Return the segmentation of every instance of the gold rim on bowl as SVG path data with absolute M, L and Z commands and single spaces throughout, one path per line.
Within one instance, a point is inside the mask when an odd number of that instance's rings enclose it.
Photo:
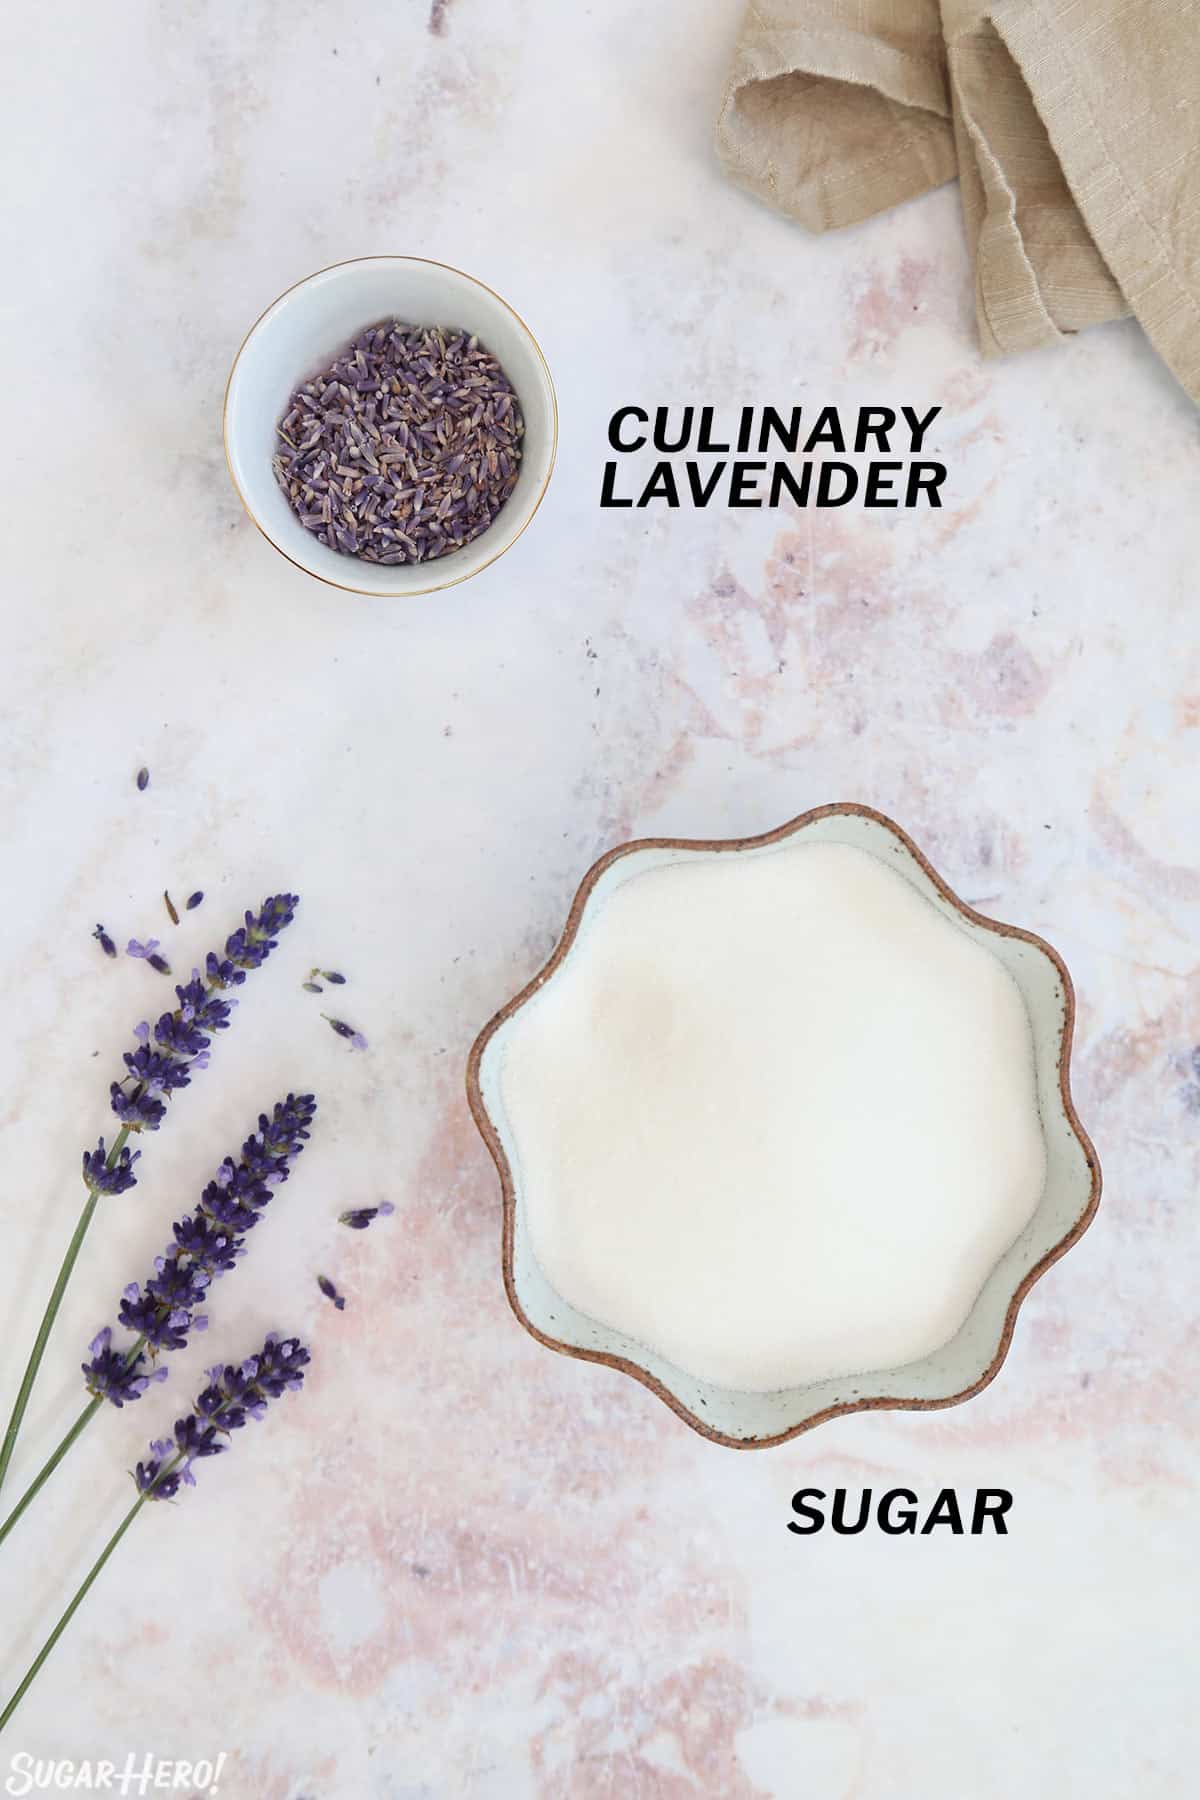
M 466 1090 L 471 1114 L 497 1169 L 502 1189 L 502 1271 L 508 1303 L 519 1322 L 539 1343 L 564 1355 L 614 1368 L 642 1383 L 688 1425 L 710 1441 L 736 1449 L 766 1448 L 786 1442 L 835 1417 L 870 1410 L 937 1410 L 965 1402 L 991 1383 L 1006 1360 L 1021 1305 L 1036 1281 L 1076 1243 L 1094 1218 L 1101 1194 L 1101 1171 L 1096 1151 L 1076 1112 L 1071 1091 L 1069 1066 L 1076 1008 L 1073 982 L 1059 953 L 1040 936 L 1024 928 L 996 921 L 974 910 L 950 888 L 908 834 L 887 815 L 859 803 L 834 803 L 811 809 L 769 832 L 745 838 L 706 840 L 653 837 L 628 841 L 602 854 L 585 875 L 575 895 L 562 935 L 544 968 L 485 1025 L 472 1046 L 467 1065 Z M 822 818 L 851 815 L 873 821 L 892 833 L 941 895 L 968 921 L 998 935 L 1026 942 L 1046 955 L 1063 985 L 1063 1021 L 1057 1060 L 1058 1091 L 1067 1124 L 1078 1142 L 1090 1175 L 1088 1198 L 1073 1226 L 1026 1272 L 1008 1303 L 997 1350 L 981 1376 L 953 1395 L 928 1398 L 883 1395 L 840 1401 L 775 1434 L 755 1437 L 730 1436 L 696 1414 L 649 1370 L 625 1355 L 569 1344 L 544 1332 L 525 1314 L 517 1292 L 513 1264 L 516 1193 L 509 1160 L 483 1098 L 480 1077 L 481 1059 L 495 1032 L 538 992 L 570 952 L 592 891 L 605 871 L 621 858 L 647 850 L 740 851 L 779 842 Z
M 436 259 L 389 253 L 346 259 L 327 265 L 289 285 L 264 308 L 246 332 L 234 356 L 225 385 L 222 407 L 222 439 L 227 471 L 247 518 L 267 543 L 291 565 L 309 577 L 341 591 L 376 599 L 410 599 L 445 590 L 474 577 L 495 563 L 519 540 L 539 509 L 551 479 L 556 459 L 559 421 L 556 392 L 547 360 L 540 343 L 526 321 L 509 302 L 477 277 Z M 445 271 L 464 279 L 488 294 L 516 320 L 531 342 L 545 375 L 550 401 L 552 427 L 550 450 L 545 477 L 525 521 L 509 541 L 478 567 L 422 588 L 408 588 L 389 594 L 336 581 L 296 560 L 272 538 L 254 513 L 236 476 L 230 454 L 228 432 L 228 412 L 230 388 L 243 351 L 260 324 L 286 297 L 324 274 L 361 263 L 382 261 L 418 263 Z

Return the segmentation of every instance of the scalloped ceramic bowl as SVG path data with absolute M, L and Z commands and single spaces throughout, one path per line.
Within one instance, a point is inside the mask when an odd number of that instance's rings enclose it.
M 980 916 L 954 895 L 903 831 L 889 819 L 863 806 L 844 804 L 818 808 L 761 837 L 720 841 L 649 839 L 618 846 L 592 866 L 576 895 L 561 941 L 543 971 L 487 1024 L 472 1049 L 467 1073 L 468 1103 L 499 1171 L 503 1197 L 503 1278 L 512 1310 L 535 1338 L 553 1350 L 620 1369 L 645 1384 L 696 1430 L 716 1442 L 742 1448 L 777 1444 L 839 1414 L 878 1408 L 938 1408 L 972 1397 L 996 1375 L 1006 1355 L 1021 1302 L 1035 1281 L 1083 1234 L 1099 1202 L 1100 1172 L 1095 1152 L 1076 1115 L 1069 1088 L 1069 1060 L 1074 1011 L 1071 981 L 1057 953 L 1038 936 Z M 997 957 L 1016 982 L 1030 1019 L 1038 1104 L 1048 1170 L 1040 1201 L 1024 1230 L 991 1270 L 963 1326 L 947 1344 L 918 1362 L 769 1392 L 738 1392 L 695 1377 L 644 1345 L 578 1311 L 553 1289 L 533 1255 L 516 1171 L 520 1166 L 498 1079 L 510 1021 L 569 957 L 585 914 L 630 879 L 646 870 L 694 858 L 768 857 L 802 832 L 807 841 L 848 845 L 868 852 L 904 878 L 940 912 Z
M 515 542 L 538 509 L 549 482 L 557 446 L 557 410 L 553 384 L 543 355 L 529 327 L 501 297 L 471 275 L 429 259 L 386 255 L 351 260 L 328 267 L 295 284 L 271 304 L 250 329 L 235 358 L 226 389 L 223 424 L 226 458 L 232 482 L 252 522 L 285 558 L 309 574 L 345 591 L 387 597 L 415 596 L 445 589 L 487 568 Z M 294 390 L 369 325 L 390 316 L 420 325 L 445 325 L 473 332 L 498 358 L 519 397 L 525 426 L 520 473 L 514 490 L 489 529 L 467 545 L 429 562 L 386 567 L 329 549 L 300 524 L 279 487 L 272 468 L 277 425 Z

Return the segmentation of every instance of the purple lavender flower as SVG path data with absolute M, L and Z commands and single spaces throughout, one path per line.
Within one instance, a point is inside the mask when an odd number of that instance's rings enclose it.
M 340 1311 L 345 1309 L 346 1302 L 344 1297 L 339 1293 L 331 1279 L 321 1273 L 317 1278 L 317 1284 L 321 1293 L 332 1302 L 335 1308 Z
M 227 1156 L 203 1192 L 197 1208 L 173 1225 L 174 1242 L 155 1260 L 154 1273 L 142 1284 L 134 1282 L 125 1288 L 118 1309 L 118 1321 L 139 1340 L 124 1353 L 137 1368 L 144 1360 L 143 1346 L 151 1359 L 186 1346 L 190 1333 L 207 1329 L 207 1314 L 203 1311 L 211 1281 L 233 1268 L 244 1252 L 244 1235 L 255 1225 L 276 1188 L 288 1178 L 291 1161 L 302 1151 L 316 1112 L 314 1096 L 290 1094 L 258 1119 L 258 1132 L 245 1139 L 239 1161 Z M 83 1364 L 90 1392 L 115 1397 L 104 1381 L 107 1361 L 101 1370 Z M 137 1393 L 121 1388 L 118 1404 L 137 1397 Z M 107 1327 L 103 1347 L 107 1352 L 112 1336 Z
M 143 1367 L 145 1359 L 141 1350 L 116 1351 L 111 1348 L 112 1329 L 106 1326 L 89 1344 L 90 1361 L 81 1365 L 88 1391 L 95 1398 L 107 1398 L 118 1408 L 142 1396 L 150 1382 L 166 1378 L 165 1369 L 146 1374 Z
M 105 955 L 114 959 L 117 955 L 116 946 L 112 938 L 101 923 L 97 923 L 92 935 L 100 945 Z
M 269 1402 L 280 1397 L 287 1389 L 300 1389 L 311 1354 L 297 1338 L 282 1339 L 272 1332 L 259 1352 L 239 1365 L 217 1365 L 207 1370 L 208 1384 L 197 1399 L 193 1412 L 175 1422 L 173 1440 L 152 1440 L 149 1459 L 138 1463 L 134 1478 L 139 1493 L 150 1499 L 169 1499 L 177 1493 L 181 1484 L 193 1485 L 192 1462 L 224 1452 L 231 1433 L 265 1414 Z
M 323 1014 L 323 1016 L 337 1035 L 350 1041 L 352 1049 L 364 1050 L 368 1048 L 368 1043 L 366 1037 L 352 1026 L 342 1020 Z
M 366 1230 L 377 1216 L 390 1216 L 395 1210 L 392 1203 L 385 1201 L 374 1207 L 366 1207 L 346 1210 L 339 1215 L 339 1221 L 353 1230 Z
M 114 1161 L 110 1161 L 104 1138 L 100 1137 L 95 1151 L 83 1153 L 83 1178 L 88 1187 L 95 1192 L 118 1195 L 137 1183 L 132 1171 L 132 1164 L 141 1155 L 140 1151 L 130 1152 L 128 1147 L 123 1147 Z
M 152 1499 L 169 1500 L 176 1495 L 181 1484 L 181 1475 L 177 1473 L 164 1473 L 166 1458 L 174 1454 L 175 1446 L 172 1439 L 150 1440 L 151 1457 L 145 1462 L 139 1461 L 134 1472 L 134 1480 L 139 1492 Z
M 154 1048 L 150 1048 L 150 1027 L 145 1022 L 134 1031 L 140 1047 L 124 1056 L 128 1074 L 110 1087 L 112 1109 L 125 1131 L 157 1130 L 166 1113 L 165 1099 L 189 1082 L 191 1069 L 207 1066 L 211 1033 L 227 1028 L 234 1000 L 222 998 L 223 991 L 244 982 L 247 970 L 259 967 L 276 946 L 278 933 L 293 920 L 299 897 L 286 894 L 267 897 L 257 914 L 246 912 L 243 924 L 226 941 L 222 958 L 210 951 L 203 976 L 197 968 L 188 983 L 176 987 L 178 1008 L 162 1014 L 153 1029 Z M 157 939 L 143 944 L 130 940 L 127 953 L 154 961 Z
M 190 895 L 186 902 L 186 910 L 194 910 L 203 902 L 204 894 L 202 890 L 197 890 Z
M 110 1084 L 111 1108 L 123 1128 L 132 1131 L 150 1130 L 157 1129 L 165 1116 L 166 1108 L 156 1097 L 138 1092 L 127 1096 L 117 1082 Z
M 125 953 L 132 957 L 146 960 L 153 969 L 162 974 L 170 975 L 170 967 L 165 958 L 158 954 L 159 940 L 151 937 L 143 944 L 132 937 L 128 942 Z
M 136 785 L 139 792 L 144 792 L 149 785 L 150 777 L 148 768 L 143 766 L 138 770 L 136 778 Z

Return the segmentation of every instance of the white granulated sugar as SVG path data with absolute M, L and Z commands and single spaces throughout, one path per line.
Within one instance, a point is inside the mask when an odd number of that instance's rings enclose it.
M 999 960 L 871 853 L 839 844 L 791 842 L 766 855 L 698 856 L 636 875 L 589 906 L 581 936 L 553 978 L 507 1025 L 500 1078 L 532 1249 L 552 1285 L 580 1311 L 652 1348 L 689 1372 L 734 1389 L 767 1391 L 821 1378 L 905 1366 L 944 1345 L 962 1325 L 988 1273 L 1028 1222 L 1040 1199 L 1046 1170 L 1029 1023 L 1018 988 Z

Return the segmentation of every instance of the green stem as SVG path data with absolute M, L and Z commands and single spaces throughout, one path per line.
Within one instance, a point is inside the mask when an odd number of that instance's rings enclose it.
M 119 1542 L 147 1500 L 157 1498 L 157 1491 L 163 1483 L 185 1460 L 184 1452 L 178 1449 L 173 1456 L 159 1468 L 151 1485 L 142 1491 L 106 1545 L 57 1623 L 18 1687 L 0 1715 L 0 1734 L 4 1729 L 20 1702 L 92 1585 Z M 226 1400 L 212 1412 L 210 1422 L 216 1422 L 234 1401 Z
M 123 1536 L 150 1495 L 141 1493 L 110 1539 L 60 1618 L 16 1690 L 0 1715 L 0 1732 L 2 1732 L 71 1619 Z
M 3 1542 L 46 1481 L 80 1435 L 102 1404 L 102 1399 L 98 1397 L 91 1400 L 48 1459 L 12 1511 L 0 1526 L 0 1545 Z
M 88 1404 L 48 1459 L 12 1511 L 0 1526 L 0 1545 L 5 1539 L 46 1481 L 102 1405 L 102 1396 L 96 1396 Z M 125 1367 L 129 1367 L 135 1363 L 146 1342 L 144 1332 L 125 1354 Z
M 0 1488 L 3 1485 L 47 1343 L 67 1286 L 100 1196 L 98 1189 L 89 1189 L 87 1198 L 61 1266 L 39 1327 L 0 1449 Z M 107 1159 L 108 1166 L 113 1166 L 129 1135 L 128 1127 L 118 1133 Z

